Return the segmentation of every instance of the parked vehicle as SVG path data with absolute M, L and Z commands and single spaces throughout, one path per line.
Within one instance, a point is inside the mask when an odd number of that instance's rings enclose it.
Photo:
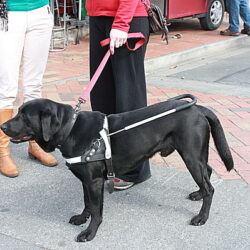
M 169 23 L 175 19 L 177 19 L 189 17 L 198 18 L 200 22 L 201 27 L 205 30 L 214 30 L 218 28 L 221 24 L 223 20 L 226 5 L 228 0 L 151 0 L 151 2 L 159 6 L 164 14 L 166 18 Z

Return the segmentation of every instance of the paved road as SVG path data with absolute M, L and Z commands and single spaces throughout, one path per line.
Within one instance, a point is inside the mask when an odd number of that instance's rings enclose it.
M 172 65 L 171 67 L 164 67 L 156 70 L 148 76 L 148 81 L 150 84 L 163 85 L 170 88 L 176 88 L 195 91 L 200 91 L 204 93 L 229 95 L 246 97 L 250 97 L 250 46 L 247 45 L 240 48 L 234 49 L 227 53 L 208 55 L 204 57 L 181 64 Z

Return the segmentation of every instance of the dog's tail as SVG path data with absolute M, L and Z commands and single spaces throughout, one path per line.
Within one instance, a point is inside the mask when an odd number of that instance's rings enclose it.
M 213 137 L 216 148 L 218 152 L 228 171 L 232 170 L 234 168 L 234 164 L 233 160 L 223 129 L 219 120 L 215 114 L 210 110 L 209 109 L 202 106 L 196 105 L 199 109 L 207 119 L 211 128 L 212 137 Z

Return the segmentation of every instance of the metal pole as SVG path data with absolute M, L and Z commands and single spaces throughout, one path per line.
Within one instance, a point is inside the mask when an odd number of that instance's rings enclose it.
M 82 4 L 82 0 L 79 0 L 79 7 L 78 16 L 78 20 L 81 20 L 81 16 Z
M 66 8 L 67 4 L 66 0 L 64 0 L 64 8 L 63 21 L 64 23 L 63 24 L 64 30 L 63 28 L 64 36 L 64 49 L 67 44 L 67 40 L 66 25 Z

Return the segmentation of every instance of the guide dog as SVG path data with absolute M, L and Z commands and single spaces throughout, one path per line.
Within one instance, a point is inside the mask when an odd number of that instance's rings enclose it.
M 90 216 L 91 218 L 89 226 L 76 237 L 78 242 L 90 241 L 94 238 L 102 219 L 104 183 L 107 178 L 107 163 L 105 159 L 98 159 L 99 155 L 95 156 L 97 160 L 88 162 L 87 158 L 94 152 L 101 151 L 98 147 L 102 140 L 99 132 L 103 130 L 103 126 L 106 115 L 100 112 L 80 111 L 76 118 L 74 109 L 69 105 L 59 103 L 46 99 L 37 99 L 23 104 L 14 118 L 1 125 L 2 131 L 12 138 L 12 142 L 23 142 L 33 139 L 47 152 L 52 152 L 58 147 L 65 159 L 79 157 L 86 160 L 70 165 L 70 169 L 75 176 L 81 180 L 83 186 L 85 207 L 80 215 L 73 216 L 69 222 L 75 225 L 84 224 Z M 123 175 L 131 171 L 141 162 L 159 152 L 165 157 L 176 150 L 181 156 L 199 189 L 188 196 L 192 200 L 204 199 L 199 214 L 192 218 L 190 224 L 196 226 L 204 224 L 208 218 L 214 190 L 210 182 L 212 169 L 208 164 L 210 129 L 218 152 L 228 171 L 233 170 L 233 159 L 220 122 L 214 113 L 206 107 L 194 105 L 189 108 L 171 114 L 126 131 L 121 132 L 110 136 L 112 152 L 112 161 L 114 173 L 118 175 Z M 187 103 L 185 100 L 170 100 L 128 112 L 117 114 L 107 115 L 110 133 L 117 131 L 127 126 Z

